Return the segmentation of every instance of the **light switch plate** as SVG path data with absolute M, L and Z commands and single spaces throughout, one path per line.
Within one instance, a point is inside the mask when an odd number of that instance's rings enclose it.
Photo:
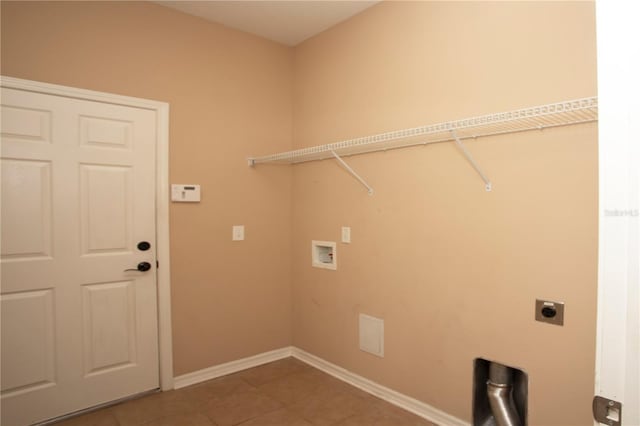
M 341 239 L 342 243 L 351 243 L 351 228 L 349 227 L 343 226 L 341 229 Z
M 241 241 L 245 239 L 245 232 L 244 225 L 234 225 L 232 228 L 232 240 L 235 241 Z

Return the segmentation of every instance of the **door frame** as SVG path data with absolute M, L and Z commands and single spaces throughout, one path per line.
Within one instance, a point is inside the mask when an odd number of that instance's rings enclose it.
M 155 181 L 156 193 L 156 254 L 159 266 L 156 270 L 158 318 L 159 380 L 160 389 L 166 391 L 174 388 L 171 314 L 170 259 L 169 206 L 169 103 L 89 90 L 4 76 L 0 76 L 0 87 L 51 95 L 145 109 L 156 112 L 156 177 Z
M 634 19 L 640 11 L 638 4 L 632 1 L 597 0 L 596 6 L 599 115 L 599 230 L 598 299 L 595 378 L 595 395 L 622 402 L 622 425 L 640 424 L 640 361 L 640 239 L 640 148 L 637 137 L 640 132 L 640 88 L 640 48 L 633 40 L 640 38 L 640 29 Z

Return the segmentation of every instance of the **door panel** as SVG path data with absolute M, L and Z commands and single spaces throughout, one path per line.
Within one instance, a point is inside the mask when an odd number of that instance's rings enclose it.
M 52 240 L 51 177 L 51 163 L 47 161 L 28 161 L 9 159 L 2 159 L 1 163 L 3 184 L 11 188 L 3 195 L 2 210 L 2 239 L 1 256 L 4 261 L 17 261 L 37 257 L 50 257 L 52 252 L 51 247 Z
M 158 387 L 158 354 L 155 252 L 155 111 L 10 89 L 2 89 L 2 410 L 2 424 L 19 425 L 51 418 Z M 148 272 L 126 271 L 144 260 L 154 266 Z M 151 249 L 144 252 L 137 250 L 136 243 L 143 240 L 151 242 Z
M 133 224 L 132 175 L 131 167 L 80 164 L 80 182 L 82 250 L 82 255 L 92 255 L 102 253 L 130 253 L 133 248 L 133 244 L 131 232 Z
M 116 369 L 130 366 L 136 363 L 136 354 L 137 338 L 135 326 L 135 298 L 134 285 L 132 281 L 125 281 L 113 283 L 102 283 L 83 286 L 84 336 L 84 355 L 85 375 L 100 374 Z
M 27 392 L 41 387 L 55 385 L 55 352 L 54 348 L 55 338 L 54 334 L 55 324 L 55 319 L 53 315 L 53 292 L 50 288 L 46 290 L 15 293 L 1 296 L 2 328 L 2 392 L 8 394 L 17 394 Z M 13 326 L 10 322 L 18 322 L 23 326 L 19 328 Z
M 51 111 L 45 111 L 34 109 L 3 105 L 1 112 L 3 120 L 2 127 L 2 134 L 3 140 L 22 140 L 32 142 L 51 143 Z
M 102 118 L 95 117 L 81 116 L 80 121 L 81 134 L 80 143 L 86 146 L 91 146 L 105 148 L 131 150 L 132 146 L 131 142 L 131 138 L 133 131 L 133 123 L 130 121 L 126 121 Z

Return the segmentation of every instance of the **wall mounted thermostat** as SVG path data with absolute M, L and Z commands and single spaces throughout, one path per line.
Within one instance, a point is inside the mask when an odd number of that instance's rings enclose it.
M 200 202 L 200 185 L 186 184 L 171 184 L 171 200 L 174 202 Z

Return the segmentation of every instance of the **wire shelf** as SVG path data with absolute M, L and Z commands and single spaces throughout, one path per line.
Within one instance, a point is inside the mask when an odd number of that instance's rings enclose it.
M 291 164 L 333 158 L 337 155 L 346 156 L 427 144 L 460 140 L 571 125 L 598 121 L 598 106 L 597 97 L 584 98 L 526 108 L 512 111 L 486 115 L 412 128 L 399 130 L 290 151 L 270 155 L 248 158 L 249 166 L 265 163 Z

